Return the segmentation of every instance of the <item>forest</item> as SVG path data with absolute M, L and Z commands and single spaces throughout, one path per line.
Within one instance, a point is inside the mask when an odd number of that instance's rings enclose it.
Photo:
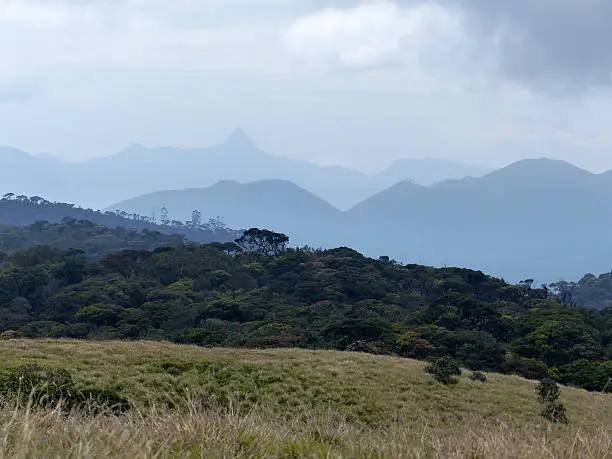
M 4 337 L 21 336 L 108 340 L 164 340 L 208 346 L 259 348 L 287 347 L 346 350 L 422 359 L 451 356 L 469 369 L 502 372 L 537 379 L 548 375 L 565 384 L 598 391 L 612 391 L 612 308 L 593 309 L 576 306 L 561 285 L 534 287 L 530 279 L 515 285 L 474 270 L 399 264 L 388 257 L 370 259 L 347 247 L 324 250 L 288 247 L 288 237 L 271 231 L 250 229 L 234 242 L 158 244 L 180 242 L 145 233 L 130 237 L 132 241 L 143 238 L 129 249 L 114 251 L 127 240 L 104 244 L 108 251 L 83 245 L 66 250 L 66 243 L 52 247 L 63 228 L 69 227 L 71 241 L 87 241 L 92 231 L 102 232 L 108 240 L 123 236 L 120 230 L 102 230 L 92 223 L 66 221 L 61 225 L 48 227 L 44 224 L 14 231 L 50 233 L 45 245 L 17 245 L 0 256 L 0 326 Z M 5 235 L 0 240 L 7 247 Z
M 63 223 L 90 222 L 102 227 L 113 228 L 122 228 L 139 232 L 146 231 L 168 235 L 175 239 L 178 234 L 189 240 L 202 243 L 230 241 L 239 236 L 241 232 L 227 227 L 220 216 L 203 219 L 201 211 L 193 209 L 191 221 L 183 221 L 173 218 L 169 209 L 164 208 L 159 216 L 148 216 L 125 212 L 121 210 L 109 211 L 102 211 L 77 207 L 73 204 L 58 202 L 52 202 L 38 196 L 15 195 L 14 193 L 6 193 L 0 200 L 0 226 L 14 226 L 18 227 L 37 224 L 48 223 L 59 224 Z M 28 244 L 30 239 L 26 236 L 24 244 Z M 16 238 L 24 238 L 17 234 Z M 43 234 L 37 230 L 38 235 Z M 45 240 L 41 243 L 49 243 Z

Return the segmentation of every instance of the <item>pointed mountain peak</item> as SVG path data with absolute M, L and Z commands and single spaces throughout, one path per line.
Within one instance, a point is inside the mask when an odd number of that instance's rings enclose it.
M 243 129 L 237 128 L 231 133 L 225 143 L 225 144 L 240 148 L 246 148 L 253 149 L 257 147 L 253 140 L 249 137 Z

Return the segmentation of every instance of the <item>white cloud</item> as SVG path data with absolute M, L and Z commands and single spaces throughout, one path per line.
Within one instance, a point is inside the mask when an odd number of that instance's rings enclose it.
M 402 7 L 391 1 L 381 1 L 372 3 L 365 3 L 352 8 L 330 8 L 308 15 L 297 20 L 284 36 L 284 42 L 287 49 L 297 56 L 328 65 L 338 65 L 354 68 L 365 68 L 392 65 L 407 65 L 417 66 L 423 52 L 437 53 L 460 39 L 459 19 L 448 11 L 434 4 L 421 4 L 414 6 Z

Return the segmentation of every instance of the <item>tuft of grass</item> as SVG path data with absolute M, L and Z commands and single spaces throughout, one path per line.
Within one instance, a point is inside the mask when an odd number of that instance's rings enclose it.
M 552 425 L 540 418 L 540 407 L 534 393 L 536 383 L 514 376 L 487 374 L 487 385 L 460 375 L 457 385 L 441 385 L 423 372 L 424 363 L 405 359 L 364 354 L 290 349 L 266 350 L 210 349 L 159 342 L 115 342 L 0 340 L 0 372 L 26 363 L 67 369 L 74 378 L 88 387 L 101 387 L 119 391 L 135 408 L 119 416 L 60 412 L 56 410 L 0 409 L 0 457 L 239 457 L 305 457 L 474 458 L 485 457 L 508 458 L 612 458 L 612 396 L 564 387 L 560 398 L 574 421 L 569 425 Z

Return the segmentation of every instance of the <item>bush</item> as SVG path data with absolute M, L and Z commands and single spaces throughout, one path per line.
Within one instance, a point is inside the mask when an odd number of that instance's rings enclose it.
M 513 357 L 501 364 L 500 371 L 505 374 L 515 374 L 528 379 L 539 380 L 548 376 L 548 368 L 543 362 L 533 359 Z
M 546 378 L 536 385 L 536 391 L 538 395 L 538 401 L 544 405 L 540 413 L 543 418 L 555 423 L 567 423 L 568 421 L 566 413 L 566 409 L 562 403 L 558 402 L 558 399 L 560 395 L 560 390 L 556 382 L 550 378 Z
M 433 376 L 438 381 L 444 384 L 454 384 L 458 382 L 456 376 L 461 376 L 461 370 L 458 362 L 450 357 L 442 357 L 426 367 L 425 371 Z
M 39 407 L 47 407 L 56 405 L 61 402 L 73 399 L 75 392 L 74 384 L 70 375 L 65 369 L 46 368 L 36 364 L 26 364 L 7 372 L 0 382 L 0 394 L 10 403 L 23 407 L 29 405 Z
M 364 340 L 361 340 L 350 343 L 345 349 L 346 352 L 357 352 L 373 354 L 379 354 L 380 352 L 377 346 L 373 343 Z
M 131 408 L 131 405 L 127 399 L 122 396 L 117 390 L 109 389 L 87 388 L 78 392 L 78 400 L 80 401 L 78 408 L 82 409 L 87 412 L 94 414 L 98 414 L 102 412 L 109 412 L 114 414 L 118 414 L 126 412 Z
M 474 381 L 478 381 L 483 383 L 487 381 L 487 377 L 486 376 L 483 372 L 478 371 L 474 371 L 470 376 L 470 379 Z
M 559 423 L 568 424 L 568 421 L 566 413 L 566 409 L 562 403 L 556 402 L 550 402 L 545 404 L 540 414 L 544 418 L 554 423 Z
M 22 332 L 17 330 L 6 330 L 8 331 L 1 332 L 0 335 L 0 340 L 4 340 L 19 339 L 23 338 L 24 336 Z
M 90 413 L 111 412 L 116 414 L 127 411 L 130 407 L 130 403 L 115 390 L 94 388 L 78 389 L 68 371 L 62 368 L 50 368 L 35 364 L 26 364 L 7 371 L 0 379 L 0 395 L 6 402 L 17 407 L 54 408 L 60 405 L 66 410 L 79 409 Z
M 556 382 L 549 378 L 544 378 L 536 387 L 536 391 L 538 395 L 538 399 L 540 403 L 544 403 L 555 402 L 558 400 L 560 394 L 560 390 Z

